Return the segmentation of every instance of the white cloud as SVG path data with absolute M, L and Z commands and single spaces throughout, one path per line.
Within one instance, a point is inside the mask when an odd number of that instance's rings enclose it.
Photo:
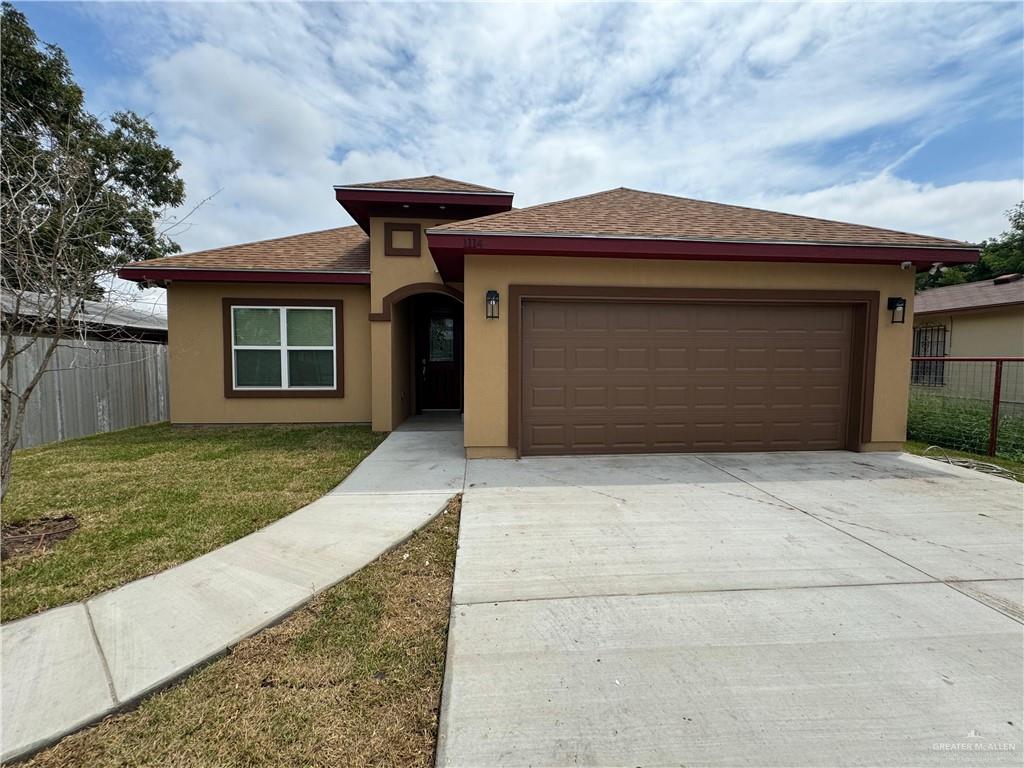
M 85 12 L 99 16 L 125 61 L 142 61 L 141 75 L 114 90 L 136 99 L 180 157 L 192 202 L 222 190 L 178 240 L 190 250 L 346 223 L 330 185 L 434 173 L 513 190 L 521 206 L 622 185 L 736 203 L 755 204 L 967 239 L 993 235 L 1003 228 L 1002 212 L 1020 196 L 1022 169 L 1008 168 L 1004 179 L 976 179 L 964 168 L 961 182 L 938 186 L 898 178 L 898 158 L 919 143 L 988 110 L 1020 116 L 1019 100 L 1007 104 L 1007 82 L 1019 92 L 1019 40 L 1006 32 L 1020 29 L 1019 9 L 1011 4 L 614 5 L 396 4 L 162 4 L 132 7 L 91 4 Z
M 1000 233 L 1009 227 L 1004 213 L 1024 197 L 1024 180 L 964 182 L 942 186 L 915 183 L 882 173 L 875 178 L 816 190 L 805 193 L 761 199 L 751 204 L 808 215 L 977 242 Z

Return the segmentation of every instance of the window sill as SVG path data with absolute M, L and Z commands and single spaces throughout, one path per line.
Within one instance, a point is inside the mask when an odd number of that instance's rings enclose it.
M 238 398 L 344 398 L 344 393 L 342 388 L 328 390 L 324 389 L 313 390 L 293 389 L 270 389 L 266 390 L 248 389 L 229 389 L 224 392 L 225 398 L 231 399 Z

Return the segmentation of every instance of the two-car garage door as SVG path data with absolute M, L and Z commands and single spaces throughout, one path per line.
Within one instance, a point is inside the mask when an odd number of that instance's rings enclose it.
M 847 446 L 853 313 L 850 305 L 690 303 L 577 300 L 525 300 L 522 305 L 520 450 L 523 455 L 676 451 L 747 451 L 839 449 Z

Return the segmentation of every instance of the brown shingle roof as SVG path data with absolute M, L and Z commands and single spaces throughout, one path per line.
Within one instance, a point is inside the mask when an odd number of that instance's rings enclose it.
M 924 291 L 915 297 L 915 314 L 964 311 L 971 309 L 992 308 L 1005 305 L 1024 304 L 1024 279 L 1009 279 L 1003 278 L 1001 282 L 990 280 L 940 287 Z
M 347 226 L 166 257 L 131 264 L 130 268 L 250 270 L 365 273 L 369 271 L 369 239 L 359 226 Z
M 697 200 L 624 188 L 607 191 L 434 227 L 431 231 L 485 234 L 584 236 L 751 242 L 772 242 L 968 248 L 969 244 L 952 240 L 821 219 Z
M 428 176 L 354 184 L 339 185 L 343 189 L 393 190 L 412 191 L 453 192 L 512 194 L 505 191 L 461 181 L 449 179 L 434 175 Z

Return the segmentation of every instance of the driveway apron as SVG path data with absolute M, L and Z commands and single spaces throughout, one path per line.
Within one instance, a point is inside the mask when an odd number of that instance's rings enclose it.
M 1022 745 L 1022 582 L 1024 485 L 908 455 L 830 453 L 622 456 L 470 462 L 464 498 L 437 762 L 440 766 L 879 765 L 1019 764 Z

